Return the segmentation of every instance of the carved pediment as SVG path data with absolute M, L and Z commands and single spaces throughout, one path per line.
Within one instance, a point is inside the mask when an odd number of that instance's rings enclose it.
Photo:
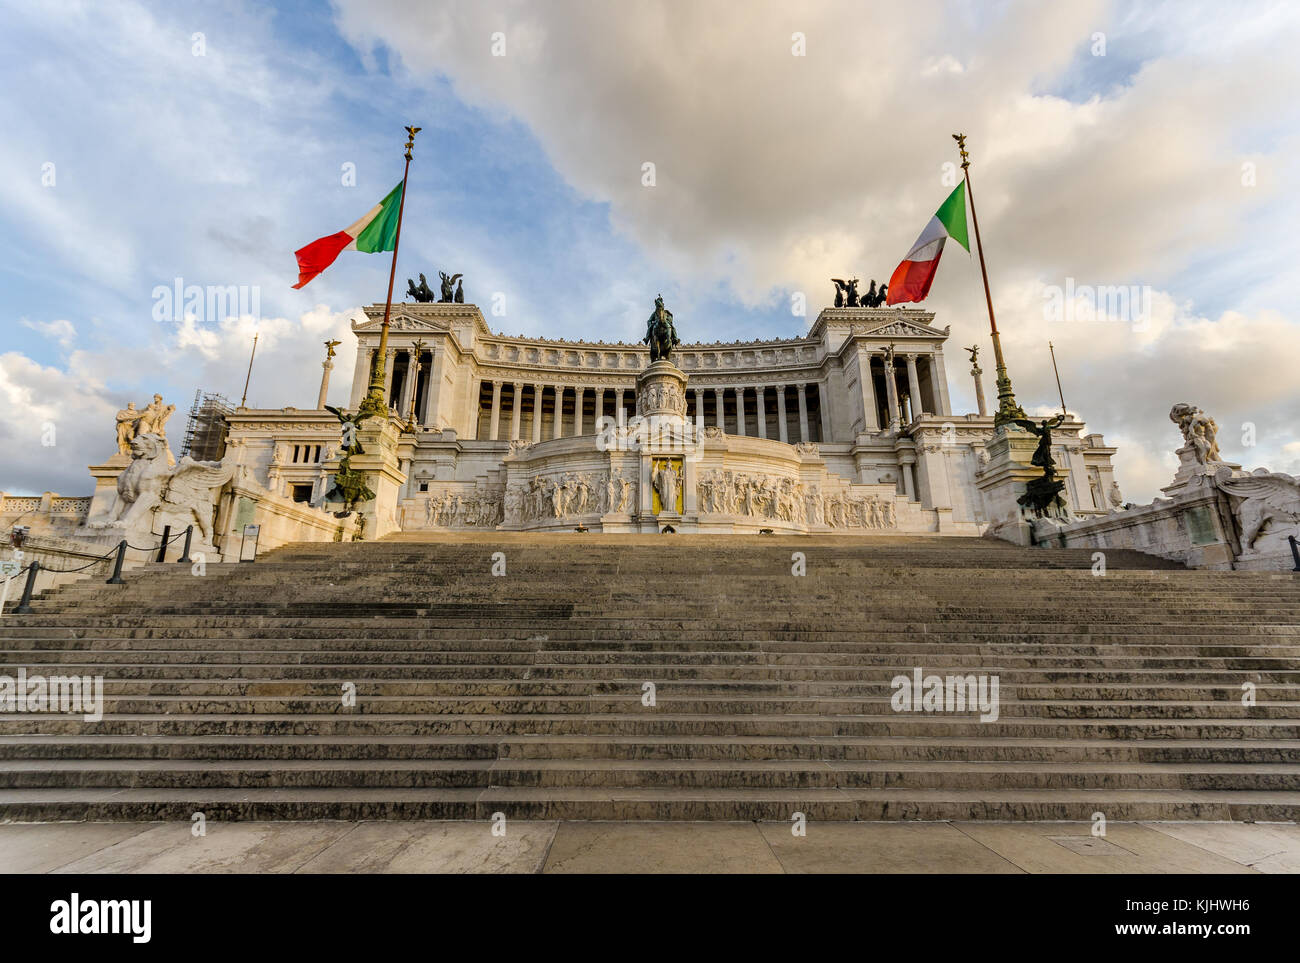
M 450 331 L 451 327 L 448 321 L 437 319 L 414 318 L 404 314 L 398 314 L 390 318 L 390 332 Z M 359 323 L 354 322 L 351 329 L 356 333 L 378 333 L 382 328 L 382 319 L 374 320 L 369 319 L 365 322 Z
M 874 323 L 853 324 L 851 329 L 854 336 L 943 338 L 948 336 L 948 329 L 940 329 L 921 323 L 903 319 L 892 319 Z

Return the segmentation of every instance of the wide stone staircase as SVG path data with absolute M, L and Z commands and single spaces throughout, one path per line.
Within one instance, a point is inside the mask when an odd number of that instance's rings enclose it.
M 1091 819 L 1295 820 L 1300 814 L 1300 580 L 1287 573 L 1191 572 L 1147 555 L 1106 549 L 1104 575 L 1087 551 L 1022 549 L 983 539 L 483 534 L 287 546 L 247 565 L 146 565 L 120 586 L 77 583 L 35 602 L 34 614 L 0 619 L 0 674 L 103 676 L 104 718 L 0 712 L 0 820 L 136 819 L 379 818 L 783 819 Z M 923 674 L 997 676 L 1000 699 L 997 721 L 981 721 L 978 711 L 894 711 L 891 678 Z

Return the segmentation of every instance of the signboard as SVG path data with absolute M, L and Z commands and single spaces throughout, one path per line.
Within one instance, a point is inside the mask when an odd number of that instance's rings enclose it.
M 243 534 L 239 559 L 240 562 L 255 561 L 257 549 L 257 544 L 261 526 L 254 524 L 248 524 L 243 526 Z
M 14 559 L 8 559 L 6 560 L 0 560 L 0 577 L 8 578 L 15 576 L 21 571 L 22 567 L 21 561 Z

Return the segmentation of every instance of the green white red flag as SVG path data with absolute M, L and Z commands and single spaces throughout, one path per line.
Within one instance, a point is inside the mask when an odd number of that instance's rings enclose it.
M 958 184 L 926 226 L 906 256 L 893 273 L 888 283 L 886 303 L 890 305 L 907 302 L 921 302 L 928 294 L 946 241 L 950 236 L 969 252 L 966 218 L 966 203 L 964 180 Z
M 343 250 L 354 250 L 370 253 L 394 251 L 395 242 L 404 183 L 399 183 L 388 195 L 352 225 L 336 233 L 319 238 L 295 252 L 299 269 L 299 280 L 292 287 L 298 290 L 330 266 Z

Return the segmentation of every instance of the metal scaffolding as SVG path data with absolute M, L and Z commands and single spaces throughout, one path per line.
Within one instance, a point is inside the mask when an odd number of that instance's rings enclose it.
M 235 409 L 224 396 L 214 393 L 205 393 L 200 388 L 197 392 L 189 414 L 181 455 L 188 455 L 198 461 L 217 461 L 223 457 L 228 426 L 225 420 L 226 415 Z

